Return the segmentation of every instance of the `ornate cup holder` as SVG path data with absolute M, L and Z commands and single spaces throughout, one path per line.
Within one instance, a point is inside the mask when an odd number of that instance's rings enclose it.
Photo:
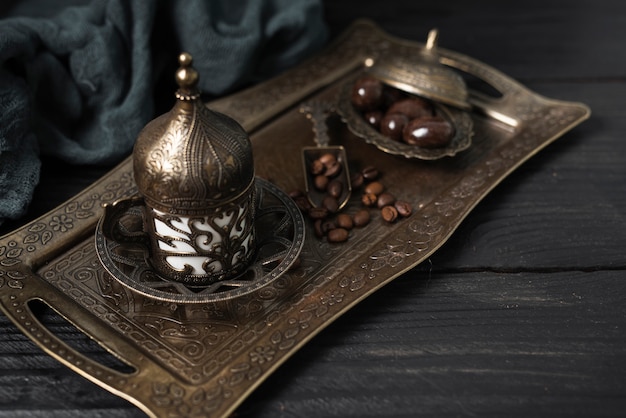
M 266 180 L 255 178 L 257 200 L 255 226 L 257 233 L 257 248 L 251 264 L 240 274 L 228 280 L 222 280 L 208 286 L 200 287 L 192 287 L 163 278 L 150 264 L 149 257 L 150 250 L 146 240 L 137 240 L 133 243 L 119 242 L 113 238 L 107 238 L 103 232 L 103 225 L 109 220 L 110 212 L 106 212 L 97 225 L 95 237 L 98 258 L 109 274 L 126 287 L 147 297 L 169 302 L 190 304 L 223 301 L 251 293 L 274 281 L 289 269 L 297 259 L 304 244 L 304 221 L 301 213 L 291 198 L 278 188 Z M 137 200 L 120 209 L 120 213 L 115 214 L 121 228 L 129 235 L 140 236 L 144 234 L 142 208 Z

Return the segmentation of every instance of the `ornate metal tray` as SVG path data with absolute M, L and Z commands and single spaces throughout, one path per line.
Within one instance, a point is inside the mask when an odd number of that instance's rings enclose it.
M 427 258 L 443 244 L 477 203 L 512 171 L 537 152 L 587 118 L 591 112 L 585 105 L 548 99 L 535 94 L 498 71 L 472 58 L 439 48 L 441 63 L 484 81 L 502 94 L 497 98 L 470 91 L 475 136 L 470 148 L 456 155 L 429 162 L 386 154 L 352 134 L 338 117 L 327 121 L 332 143 L 344 145 L 353 168 L 374 163 L 383 174 L 386 187 L 399 198 L 411 202 L 415 210 L 409 218 L 388 225 L 375 214 L 367 228 L 353 229 L 347 243 L 331 244 L 315 237 L 308 222 L 299 268 L 288 271 L 267 285 L 235 299 L 199 304 L 182 304 L 152 299 L 127 289 L 107 273 L 97 257 L 94 234 L 103 212 L 102 205 L 136 193 L 130 158 L 93 185 L 51 212 L 0 239 L 0 304 L 3 311 L 29 338 L 60 362 L 106 389 L 131 401 L 150 416 L 224 417 L 285 360 L 332 321 L 379 288 Z M 251 133 L 257 173 L 285 191 L 304 187 L 300 155 L 302 147 L 314 144 L 310 123 L 298 110 L 298 104 L 308 99 L 335 100 L 344 81 L 363 69 L 365 58 L 410 55 L 424 45 L 392 38 L 367 22 L 359 22 L 317 57 L 277 78 L 230 97 L 211 103 L 212 107 L 237 119 Z M 30 307 L 33 302 L 44 302 L 131 367 L 131 372 L 117 371 L 96 362 L 71 348 L 38 321 Z M 358 204 L 358 195 L 346 205 L 348 212 Z

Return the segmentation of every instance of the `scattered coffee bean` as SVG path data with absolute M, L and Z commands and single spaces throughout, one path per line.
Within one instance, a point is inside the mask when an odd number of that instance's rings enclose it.
M 379 195 L 384 191 L 384 187 L 383 184 L 377 181 L 374 181 L 366 185 L 364 189 L 364 193 L 373 194 L 378 196 Z
M 373 166 L 366 166 L 361 172 L 361 173 L 364 179 L 369 180 L 373 180 L 377 179 L 379 175 L 379 171 Z
M 321 219 L 316 219 L 314 222 L 314 232 L 316 236 L 316 237 L 321 238 L 325 235 L 324 231 L 322 229 L 322 224 L 323 220 Z
M 320 207 L 313 207 L 306 195 L 300 190 L 294 190 L 288 194 L 295 200 L 297 206 L 312 219 L 315 237 L 321 238 L 326 237 L 328 242 L 335 243 L 345 242 L 349 237 L 351 229 L 355 227 L 363 227 L 371 222 L 370 210 L 363 208 L 351 215 L 340 213 L 338 198 L 343 194 L 345 186 L 340 179 L 332 179 L 327 175 L 329 168 L 338 162 L 335 156 L 329 153 L 321 156 L 317 160 L 324 168 L 324 174 L 314 175 L 314 183 L 316 188 L 325 193 Z M 367 207 L 377 206 L 381 211 L 382 219 L 387 222 L 395 222 L 398 217 L 405 217 L 410 215 L 412 211 L 411 205 L 405 201 L 399 201 L 390 193 L 385 191 L 383 183 L 377 180 L 380 175 L 379 171 L 373 166 L 367 166 L 360 172 L 356 172 L 350 177 L 353 188 L 363 187 L 362 204 Z M 309 168 L 313 171 L 313 165 Z
M 308 198 L 304 196 L 299 196 L 294 199 L 294 203 L 295 202 L 297 207 L 303 212 L 305 212 L 309 211 L 312 207 L 312 206 Z
M 401 200 L 397 200 L 394 204 L 394 206 L 401 217 L 406 217 L 410 216 L 412 212 L 412 208 L 411 204 L 405 201 Z
M 358 173 L 353 173 L 351 176 L 351 185 L 353 189 L 357 189 L 361 187 L 362 186 L 364 182 L 364 178 L 362 174 L 357 172 Z
M 321 225 L 321 230 L 324 235 L 325 235 L 330 231 L 336 228 L 337 228 L 337 226 L 336 222 L 332 220 L 326 219 L 327 220 L 322 220 Z
M 301 197 L 305 195 L 303 191 L 299 189 L 295 189 L 297 190 L 293 190 L 288 193 L 289 197 L 290 197 L 295 200 L 296 198 Z
M 353 227 L 353 221 L 351 216 L 347 214 L 343 213 L 337 215 L 336 219 L 336 223 L 338 227 L 343 228 L 347 230 L 351 230 Z
M 376 203 L 378 208 L 382 208 L 382 207 L 390 205 L 394 205 L 396 198 L 391 194 L 386 192 L 379 195 Z
M 366 209 L 362 209 L 358 211 L 352 216 L 353 224 L 356 227 L 362 227 L 366 225 L 370 222 L 370 214 L 368 210 Z
M 382 217 L 385 221 L 390 223 L 395 222 L 398 217 L 398 212 L 394 206 L 384 206 L 381 210 L 381 215 Z
M 327 238 L 329 242 L 336 243 L 344 242 L 348 239 L 349 235 L 349 233 L 346 229 L 342 228 L 337 228 L 330 230 L 327 235 Z
M 367 207 L 371 207 L 375 205 L 377 201 L 377 197 L 375 194 L 371 193 L 364 193 L 361 200 L 363 205 Z
M 313 219 L 323 219 L 327 217 L 329 213 L 327 209 L 323 207 L 311 207 L 308 211 L 309 216 Z

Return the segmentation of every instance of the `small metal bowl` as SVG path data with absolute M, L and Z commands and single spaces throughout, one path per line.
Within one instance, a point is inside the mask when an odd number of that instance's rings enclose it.
M 341 89 L 337 105 L 337 111 L 347 125 L 350 131 L 370 144 L 374 145 L 384 152 L 409 158 L 428 160 L 435 160 L 447 156 L 453 156 L 460 152 L 469 148 L 472 142 L 473 130 L 473 122 L 468 113 L 460 109 L 433 102 L 435 114 L 444 118 L 454 127 L 455 132 L 453 137 L 445 147 L 437 148 L 426 148 L 393 140 L 379 132 L 367 122 L 359 110 L 354 107 L 351 102 L 351 92 L 355 78 L 345 84 Z

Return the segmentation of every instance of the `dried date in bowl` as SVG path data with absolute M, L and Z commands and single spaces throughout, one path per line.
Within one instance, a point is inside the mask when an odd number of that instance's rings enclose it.
M 431 141 L 429 146 L 420 146 L 415 143 L 411 144 L 397 137 L 394 139 L 382 133 L 374 126 L 370 122 L 368 117 L 352 103 L 352 95 L 355 85 L 363 76 L 349 80 L 344 84 L 339 94 L 337 106 L 337 111 L 352 133 L 363 139 L 367 142 L 374 145 L 384 152 L 409 158 L 433 160 L 448 156 L 453 156 L 470 147 L 473 134 L 473 122 L 469 114 L 465 111 L 434 102 L 429 102 L 432 106 L 432 116 L 443 119 L 451 127 L 449 140 L 435 147 Z M 424 99 L 405 93 L 401 93 L 386 85 L 388 92 L 400 93 L 401 97 L 396 94 L 395 102 L 406 99 L 419 101 Z M 367 111 L 370 112 L 379 111 L 383 116 L 393 104 L 388 102 L 384 108 Z M 388 97 L 394 94 L 387 93 Z

